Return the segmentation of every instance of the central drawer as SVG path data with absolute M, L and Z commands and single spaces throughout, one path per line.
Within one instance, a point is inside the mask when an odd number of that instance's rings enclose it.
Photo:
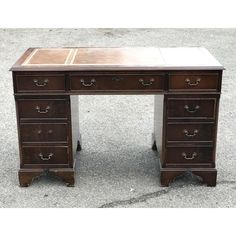
M 23 143 L 32 142 L 40 142 L 38 143 L 47 142 L 67 142 L 68 140 L 67 129 L 68 131 L 67 124 L 67 123 L 62 124 L 50 123 L 21 123 L 20 126 L 21 139 Z
M 22 149 L 22 164 L 24 165 L 43 164 L 41 165 L 64 164 L 68 164 L 68 155 L 69 151 L 67 146 L 48 146 L 44 147 L 40 146 L 41 147 L 35 146 L 23 146 Z
M 23 100 L 19 99 L 18 102 L 18 111 L 20 119 L 42 119 L 55 118 L 53 119 L 60 118 L 67 118 L 67 107 L 68 107 L 66 99 L 27 99 Z
M 100 75 L 70 75 L 70 90 L 73 91 L 91 91 L 89 90 L 96 91 L 112 91 L 116 90 L 120 91 L 125 90 L 129 91 L 130 90 L 143 90 L 160 91 L 164 91 L 164 81 L 165 77 L 164 74 L 152 75 L 104 75 L 98 74 Z

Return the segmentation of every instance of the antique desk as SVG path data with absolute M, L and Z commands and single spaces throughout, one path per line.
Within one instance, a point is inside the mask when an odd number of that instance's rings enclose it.
M 218 111 L 223 67 L 205 48 L 29 48 L 12 67 L 18 127 L 20 154 L 20 165 L 19 176 L 20 186 L 29 186 L 33 179 L 38 177 L 46 171 L 60 177 L 70 186 L 74 186 L 75 164 L 75 153 L 81 149 L 78 121 L 78 95 L 91 94 L 155 94 L 153 146 L 153 150 L 159 150 L 160 158 L 160 181 L 162 186 L 168 186 L 173 179 L 186 171 L 190 171 L 201 178 L 209 186 L 215 186 L 217 173 L 215 162 L 217 129 Z

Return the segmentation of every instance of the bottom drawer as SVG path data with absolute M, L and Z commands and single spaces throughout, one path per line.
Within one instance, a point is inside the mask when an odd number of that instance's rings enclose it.
M 61 164 L 68 164 L 68 147 L 66 146 L 48 146 L 44 147 L 28 146 L 26 147 L 22 147 L 22 164 L 25 165 L 29 164 L 30 165 L 42 165 Z
M 175 166 L 179 165 L 193 167 L 197 165 L 209 166 L 213 167 L 214 164 L 213 159 L 214 161 L 213 154 L 213 148 L 209 147 L 171 147 L 166 149 L 165 160 L 166 167 L 167 166 Z

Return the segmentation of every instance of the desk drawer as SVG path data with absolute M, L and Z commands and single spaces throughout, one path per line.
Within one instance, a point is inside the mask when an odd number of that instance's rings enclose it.
M 55 100 L 49 99 L 38 99 L 20 100 L 19 98 L 18 103 L 18 111 L 20 119 L 39 119 L 62 118 L 66 118 L 67 116 L 67 107 L 66 100 L 60 99 L 53 99 Z
M 78 75 L 70 75 L 70 87 L 71 91 L 79 91 L 77 90 L 85 91 L 94 90 L 92 91 L 117 90 L 149 90 L 160 91 L 164 90 L 164 79 L 165 79 L 164 75 L 96 75 L 92 76 Z
M 195 91 L 204 90 L 208 90 L 217 91 L 219 82 L 219 77 L 217 73 L 205 73 L 199 74 L 190 73 L 186 74 L 170 74 L 169 79 L 169 90 L 177 90 L 192 91 L 197 90 Z
M 210 147 L 170 147 L 166 149 L 166 155 L 165 160 L 166 166 L 175 165 L 190 165 L 188 166 L 195 165 L 206 165 L 210 165 L 214 164 L 213 161 L 213 149 Z
M 209 142 L 209 141 L 213 142 L 214 138 L 215 123 L 196 123 L 190 122 L 192 123 L 168 123 L 167 126 L 167 142 L 191 142 L 195 141 L 204 142 Z
M 16 86 L 17 92 L 58 92 L 65 91 L 65 76 L 63 75 L 52 75 L 48 74 L 50 75 L 17 75 L 16 78 Z
M 35 124 L 29 123 L 22 123 L 24 124 L 20 124 L 20 129 L 21 139 L 23 143 L 32 142 L 40 142 L 38 143 L 47 142 L 66 142 L 68 141 L 67 130 L 67 125 L 66 123 L 62 124 L 50 123 L 33 123 Z
M 167 115 L 169 119 L 213 119 L 215 118 L 216 104 L 216 98 L 168 98 L 167 105 Z
M 69 154 L 68 147 L 64 146 L 59 146 L 35 147 L 37 146 L 31 147 L 33 146 L 27 147 L 26 146 L 22 148 L 22 163 L 27 165 L 38 164 L 46 165 L 59 164 L 68 164 L 68 156 Z

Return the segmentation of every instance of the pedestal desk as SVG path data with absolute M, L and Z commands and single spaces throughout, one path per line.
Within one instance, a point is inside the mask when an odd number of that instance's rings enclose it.
M 70 186 L 74 186 L 75 172 L 75 153 L 81 149 L 81 145 L 78 121 L 78 95 L 103 94 L 151 94 L 155 95 L 153 144 L 151 149 L 159 151 L 160 161 L 160 181 L 162 186 L 168 186 L 173 179 L 186 171 L 190 171 L 201 178 L 209 186 L 215 186 L 217 173 L 215 163 L 218 111 L 223 67 L 205 48 L 138 48 L 29 48 L 12 67 L 17 118 L 20 155 L 19 181 L 21 186 L 29 186 L 33 179 L 39 177 L 46 171 L 60 177 Z

